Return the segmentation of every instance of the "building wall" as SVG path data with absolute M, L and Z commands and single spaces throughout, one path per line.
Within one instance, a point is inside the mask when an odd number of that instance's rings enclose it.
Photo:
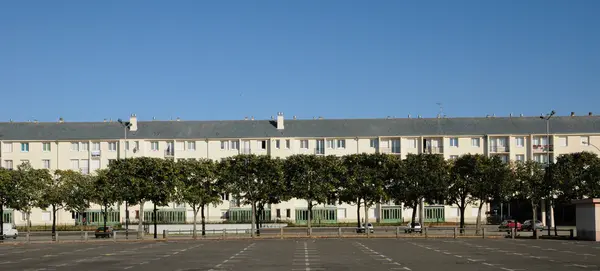
M 393 140 L 400 140 L 400 156 L 404 158 L 408 153 L 418 153 L 426 151 L 422 139 L 440 138 L 440 148 L 447 159 L 470 153 L 475 154 L 502 155 L 514 161 L 521 156 L 526 160 L 546 155 L 545 149 L 534 148 L 535 139 L 547 135 L 490 135 L 486 136 L 472 135 L 473 136 L 419 137 L 327 138 L 278 138 L 222 139 L 148 140 L 138 139 L 128 140 L 130 145 L 126 157 L 150 157 L 165 158 L 169 143 L 173 145 L 172 154 L 175 159 L 200 158 L 208 158 L 218 161 L 224 158 L 239 154 L 248 153 L 284 158 L 294 154 L 314 154 L 317 147 L 316 140 L 324 140 L 324 154 L 341 156 L 358 153 L 391 153 L 393 148 L 389 143 Z M 28 160 L 34 168 L 42 168 L 48 165 L 50 170 L 61 169 L 78 169 L 84 171 L 92 171 L 94 166 L 106 168 L 110 160 L 125 157 L 125 141 L 121 139 L 100 141 L 94 140 L 60 141 L 0 141 L 0 154 L 1 166 L 8 167 L 7 161 L 12 161 L 12 168 L 16 168 L 23 161 Z M 592 145 L 600 146 L 600 134 L 575 134 L 563 135 L 552 135 L 550 141 L 553 146 L 552 157 L 562 154 L 584 151 L 599 153 Z M 220 205 L 207 207 L 206 216 L 209 221 L 223 221 L 223 214 L 232 206 L 230 200 L 224 200 Z M 275 205 L 271 209 L 273 218 L 277 208 L 282 210 L 291 209 L 291 215 L 293 220 L 296 208 L 306 208 L 306 202 L 302 200 L 293 200 Z M 356 220 L 356 207 L 348 204 L 338 205 L 339 221 L 352 222 Z M 49 224 L 47 211 L 36 209 L 31 214 L 32 224 L 37 225 Z M 58 224 L 74 224 L 74 220 L 69 212 L 61 210 L 57 214 Z M 458 221 L 457 206 L 445 206 L 446 221 Z M 506 138 L 506 150 L 493 149 L 490 142 L 499 137 Z M 469 207 L 466 211 L 466 220 L 473 223 L 477 214 Z M 25 223 L 21 214 L 15 210 L 14 218 L 16 224 L 21 225 Z M 379 215 L 378 206 L 373 206 L 370 220 L 375 221 Z M 410 220 L 412 210 L 406 207 L 403 211 L 404 222 Z M 96 157 L 97 152 L 92 150 L 95 142 L 100 142 L 100 154 Z M 130 217 L 133 219 L 138 206 L 130 206 Z M 187 207 L 187 221 L 192 222 L 191 208 Z M 479 138 L 479 146 L 474 146 L 472 142 L 473 138 Z M 125 216 L 124 206 L 119 206 L 123 221 Z M 154 142 L 158 142 L 159 148 L 155 151 L 151 147 Z M 522 146 L 517 145 L 517 138 L 523 138 Z M 303 139 L 308 141 L 308 147 L 301 146 Z M 458 146 L 450 146 L 453 140 L 458 140 Z M 328 146 L 328 140 L 333 140 L 334 147 Z M 338 140 L 345 140 L 343 147 L 339 145 Z M 78 143 L 78 151 L 73 148 L 73 143 Z M 266 148 L 262 149 L 262 141 L 266 141 Z M 145 209 L 150 210 L 153 206 L 146 204 Z M 24 145 L 22 150 L 22 143 L 28 143 L 28 150 Z M 582 144 L 582 140 L 593 144 Z M 133 149 L 137 143 L 140 148 Z M 75 159 L 78 168 L 74 168 Z M 194 142 L 191 149 L 189 142 Z M 365 212 L 361 210 L 361 218 Z M 289 146 L 285 143 L 289 139 Z

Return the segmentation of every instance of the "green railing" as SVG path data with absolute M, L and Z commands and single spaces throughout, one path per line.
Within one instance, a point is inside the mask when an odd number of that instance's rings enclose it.
M 186 210 L 166 209 L 157 209 L 156 216 L 157 216 L 156 221 L 161 224 L 186 224 Z M 143 220 L 146 223 L 154 223 L 153 217 L 154 213 L 152 209 L 148 211 L 144 211 L 144 215 Z
M 424 222 L 445 222 L 445 207 L 443 206 L 425 206 L 424 211 L 425 213 Z
M 228 210 L 228 214 L 227 221 L 237 223 L 251 223 L 252 221 L 252 212 L 251 208 L 231 208 Z M 271 213 L 271 209 L 264 209 L 261 214 L 260 219 L 262 221 L 272 221 Z
M 311 224 L 328 224 L 337 223 L 337 208 L 334 207 L 330 208 L 325 208 L 322 207 L 318 208 L 313 208 L 312 211 Z M 295 209 L 295 224 L 307 224 L 308 220 L 308 209 L 306 208 Z
M 14 223 L 13 212 L 13 210 L 11 209 L 4 209 L 3 212 L 3 223 Z
M 88 210 L 81 216 L 78 214 L 76 214 L 76 224 L 79 225 L 81 224 L 83 219 L 85 219 L 85 225 L 93 225 L 100 226 L 104 225 L 104 213 L 100 210 L 95 210 Z M 107 213 L 107 222 L 106 220 L 107 225 L 114 225 L 120 223 L 120 212 L 116 210 L 109 210 Z
M 402 210 L 401 206 L 382 206 L 381 215 L 381 222 L 384 223 L 397 223 L 402 222 Z

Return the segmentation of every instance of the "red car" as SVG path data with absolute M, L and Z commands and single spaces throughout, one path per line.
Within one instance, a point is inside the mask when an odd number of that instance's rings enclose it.
M 515 220 L 504 220 L 499 227 L 499 231 L 510 231 L 516 227 L 517 231 L 521 231 L 522 229 L 522 224 L 519 222 Z

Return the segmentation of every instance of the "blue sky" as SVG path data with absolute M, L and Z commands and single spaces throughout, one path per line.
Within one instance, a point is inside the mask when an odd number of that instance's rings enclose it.
M 547 0 L 466 1 L 397 1 L 308 0 L 298 1 L 209 1 L 191 0 L 165 1 L 119 0 L 97 1 L 0 1 L 0 91 L 2 98 L 0 121 L 37 119 L 41 121 L 56 121 L 60 115 L 68 121 L 100 121 L 105 118 L 125 118 L 135 112 L 141 120 L 181 118 L 185 120 L 243 119 L 245 115 L 265 120 L 282 110 L 287 117 L 363 118 L 416 115 L 436 116 L 439 102 L 443 103 L 444 113 L 451 117 L 520 114 L 535 115 L 555 109 L 561 116 L 575 110 L 580 115 L 592 110 L 600 114 L 600 0 L 557 1 Z

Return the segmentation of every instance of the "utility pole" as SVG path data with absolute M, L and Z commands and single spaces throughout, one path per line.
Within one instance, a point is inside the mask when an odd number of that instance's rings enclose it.
M 553 109 L 551 112 L 545 115 L 540 116 L 540 120 L 541 119 L 546 121 L 546 144 L 545 148 L 546 154 L 546 171 L 552 170 L 550 168 L 550 120 L 556 113 Z M 548 199 L 548 204 L 550 207 L 550 222 L 548 226 L 548 233 L 550 236 L 550 228 L 555 227 L 554 222 L 554 209 L 552 199 L 553 195 Z M 547 220 L 546 216 L 544 200 L 542 199 L 541 205 L 542 217 L 543 224 L 546 224 Z M 534 233 L 535 234 L 537 233 L 537 229 L 535 229 L 535 221 L 532 221 Z M 551 178 L 550 174 L 545 175 L 549 178 Z
M 124 159 L 127 159 L 127 148 L 128 150 L 127 134 L 128 130 L 132 127 L 130 122 L 125 122 L 118 118 L 118 122 L 124 127 Z M 129 201 L 125 200 L 125 236 L 127 240 L 128 238 L 128 233 L 129 219 L 128 202 Z

